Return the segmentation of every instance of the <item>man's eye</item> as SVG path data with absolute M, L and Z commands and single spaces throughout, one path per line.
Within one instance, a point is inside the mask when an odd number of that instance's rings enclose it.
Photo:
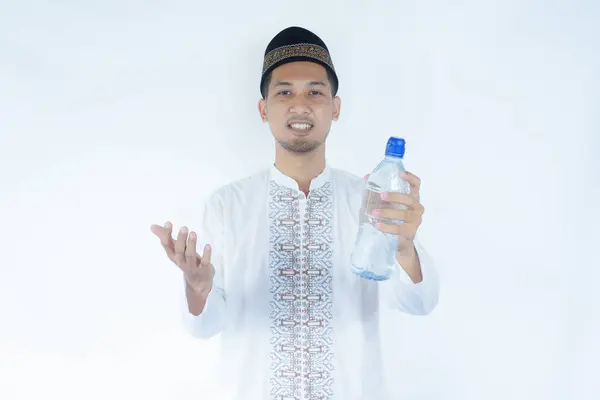
M 287 95 L 291 93 L 289 90 L 283 90 L 285 91 L 280 91 L 279 94 L 282 95 Z
M 319 95 L 323 94 L 319 91 L 314 90 L 309 93 L 312 95 Z

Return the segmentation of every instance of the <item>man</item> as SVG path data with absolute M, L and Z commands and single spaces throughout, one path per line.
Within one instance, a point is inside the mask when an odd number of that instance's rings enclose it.
M 202 339 L 222 334 L 225 399 L 320 400 L 385 400 L 378 327 L 379 310 L 390 306 L 411 314 L 427 314 L 437 305 L 438 281 L 432 263 L 414 239 L 424 211 L 419 199 L 420 179 L 409 173 L 402 176 L 412 184 L 410 195 L 390 194 L 389 201 L 408 205 L 407 211 L 384 208 L 379 216 L 405 221 L 397 225 L 383 225 L 380 229 L 398 235 L 398 270 L 389 281 L 375 282 L 360 278 L 350 271 L 350 257 L 357 232 L 364 180 L 329 166 L 325 158 L 325 142 L 332 124 L 340 115 L 341 101 L 337 96 L 338 80 L 328 49 L 321 39 L 308 30 L 293 26 L 277 34 L 266 48 L 261 84 L 260 116 L 270 127 L 276 143 L 275 164 L 264 171 L 219 189 L 207 200 L 200 237 L 183 226 L 174 242 L 172 238 L 172 225 L 152 226 L 170 258 L 184 272 L 186 301 L 185 320 L 192 334 Z M 202 256 L 196 253 L 197 242 L 205 244 Z

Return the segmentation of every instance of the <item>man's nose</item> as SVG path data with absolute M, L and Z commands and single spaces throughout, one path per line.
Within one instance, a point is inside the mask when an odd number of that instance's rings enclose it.
M 293 114 L 309 114 L 310 112 L 310 108 L 306 99 L 305 99 L 300 96 L 299 96 L 291 101 L 289 112 Z

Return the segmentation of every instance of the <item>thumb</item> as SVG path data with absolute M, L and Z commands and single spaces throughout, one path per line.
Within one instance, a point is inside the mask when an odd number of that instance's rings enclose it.
M 161 239 L 161 241 L 165 238 L 167 234 L 167 230 L 163 227 L 159 225 L 154 224 L 152 225 L 151 226 L 151 232 L 159 238 Z
M 371 174 L 366 174 L 364 177 L 364 179 L 365 181 L 369 179 L 370 175 Z

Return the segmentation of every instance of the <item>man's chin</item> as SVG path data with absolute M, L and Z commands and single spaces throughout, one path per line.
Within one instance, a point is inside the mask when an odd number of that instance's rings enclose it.
M 289 141 L 279 141 L 279 144 L 286 150 L 295 153 L 308 153 L 313 151 L 319 147 L 321 143 L 318 142 L 318 141 L 301 138 L 297 138 L 297 139 Z

